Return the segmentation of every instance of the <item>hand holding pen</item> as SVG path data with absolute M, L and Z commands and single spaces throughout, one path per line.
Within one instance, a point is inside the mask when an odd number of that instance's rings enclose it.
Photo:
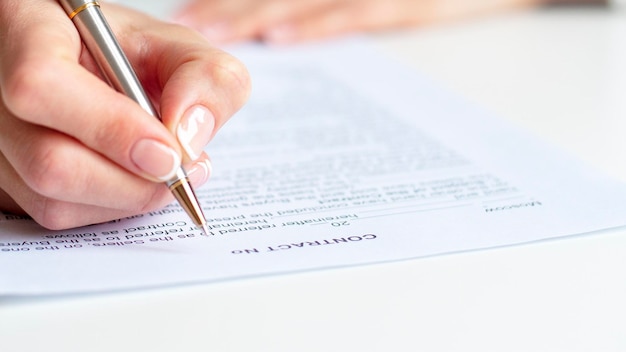
M 136 102 L 111 88 L 103 78 L 91 55 L 83 46 L 75 27 L 58 3 L 52 0 L 9 0 L 0 2 L 0 90 L 2 97 L 0 108 L 0 210 L 27 213 L 43 226 L 54 229 L 74 227 L 129 216 L 158 208 L 173 200 L 170 190 L 162 184 L 179 169 L 181 162 L 185 164 L 192 184 L 199 185 L 207 180 L 210 170 L 208 157 L 202 150 L 215 133 L 244 103 L 249 91 L 249 78 L 244 67 L 231 56 L 211 46 L 198 34 L 182 27 L 164 23 L 125 8 L 108 4 L 103 9 L 124 50 L 151 100 L 161 114 L 162 122 L 147 113 Z

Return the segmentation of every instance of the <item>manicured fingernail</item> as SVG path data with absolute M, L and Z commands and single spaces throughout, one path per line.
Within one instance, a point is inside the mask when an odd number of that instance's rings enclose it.
M 207 182 L 212 172 L 212 167 L 211 163 L 208 159 L 203 161 L 196 163 L 194 165 L 187 173 L 189 179 L 191 183 L 194 187 L 198 187 L 202 185 Z
M 181 163 L 181 158 L 172 148 L 155 140 L 148 139 L 144 139 L 135 143 L 131 150 L 131 159 L 137 167 L 147 174 L 157 179 L 164 181 L 171 179 L 175 174 L 177 169 Z
M 297 39 L 297 32 L 294 26 L 287 24 L 281 24 L 270 28 L 263 33 L 263 41 L 273 44 L 285 44 L 293 42 Z
M 188 157 L 192 160 L 198 159 L 206 144 L 210 141 L 215 125 L 215 120 L 211 112 L 203 106 L 198 105 L 189 109 L 182 118 L 177 128 L 177 136 L 178 140 Z

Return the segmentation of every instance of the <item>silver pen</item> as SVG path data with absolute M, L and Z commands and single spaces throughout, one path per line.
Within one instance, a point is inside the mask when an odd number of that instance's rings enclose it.
M 59 0 L 59 2 L 75 25 L 86 47 L 113 88 L 126 95 L 138 103 L 143 109 L 156 118 L 160 118 L 140 83 L 133 69 L 110 28 L 100 9 L 98 1 L 82 0 Z M 179 167 L 173 178 L 165 182 L 182 207 L 191 218 L 194 224 L 199 227 L 208 235 L 208 230 L 205 216 L 183 168 Z

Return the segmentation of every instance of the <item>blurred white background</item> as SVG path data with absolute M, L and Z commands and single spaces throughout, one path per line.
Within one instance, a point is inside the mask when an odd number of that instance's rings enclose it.
M 621 230 L 526 245 L 392 263 L 134 292 L 49 298 L 0 298 L 0 350 L 8 351 L 463 351 L 626 351 L 626 231 Z M 505 14 L 487 19 L 372 36 L 374 45 L 398 61 L 420 71 L 457 94 L 567 150 L 605 172 L 626 182 L 626 68 L 626 14 L 620 10 L 576 9 L 547 9 Z M 171 1 L 136 1 L 128 2 L 162 17 L 174 8 Z

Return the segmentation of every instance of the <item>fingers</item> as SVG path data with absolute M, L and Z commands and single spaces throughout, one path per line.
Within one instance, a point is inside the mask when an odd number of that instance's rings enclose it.
M 55 131 L 40 126 L 32 125 L 11 116 L 0 106 L 0 123 L 4 128 L 0 129 L 0 171 L 0 189 L 4 189 L 6 193 L 0 193 L 0 206 L 5 210 L 15 212 L 19 209 L 29 214 L 39 223 L 47 228 L 58 229 L 85 225 L 143 213 L 163 206 L 173 200 L 172 195 L 165 185 L 150 182 L 131 173 L 91 150 L 86 148 L 74 139 Z M 211 170 L 210 162 L 204 152 L 196 162 L 188 166 L 188 173 L 193 186 L 198 187 L 208 180 Z
M 292 20 L 333 2 L 334 0 L 299 1 L 285 0 L 242 0 L 238 1 L 218 0 L 196 0 L 188 4 L 175 18 L 177 22 L 197 29 L 213 42 L 224 43 L 255 39 L 261 39 L 266 29 L 274 24 Z
M 49 30 L 60 25 L 63 21 L 42 11 L 36 11 L 14 26 L 12 36 L 25 39 L 19 43 L 13 45 L 10 59 L 3 60 L 1 70 L 3 74 L 0 85 L 4 102 L 13 114 L 28 122 L 57 130 L 77 139 L 87 146 L 134 173 L 150 179 L 163 181 L 170 178 L 180 164 L 180 149 L 175 139 L 159 122 L 141 109 L 136 103 L 113 90 L 105 83 L 77 63 L 81 47 L 76 45 L 76 35 L 62 35 L 76 32 Z M 60 15 L 65 17 L 66 26 L 71 24 L 61 10 Z
M 73 40 L 57 35 L 46 27 L 52 20 L 45 16 L 33 16 L 19 25 L 14 35 L 25 38 L 28 45 L 14 45 L 13 59 L 2 62 L 2 72 L 8 73 L 0 79 L 4 102 L 13 113 L 28 122 L 55 129 L 74 137 L 90 148 L 95 150 L 132 172 L 152 180 L 164 181 L 170 178 L 181 163 L 181 148 L 187 162 L 198 158 L 203 148 L 216 132 L 243 104 L 249 93 L 249 78 L 244 66 L 231 56 L 209 46 L 206 40 L 179 26 L 167 26 L 147 17 L 136 14 L 144 28 L 141 32 L 131 32 L 138 20 L 121 24 L 117 20 L 117 28 L 124 33 L 122 44 L 132 62 L 138 62 L 140 76 L 160 105 L 166 127 L 143 111 L 136 103 L 114 91 L 101 80 L 75 63 L 80 53 Z M 30 29 L 29 22 L 37 22 L 42 30 Z M 66 77 L 73 77 L 72 84 L 65 84 Z M 109 11 L 115 15 L 121 11 L 115 8 Z
M 249 0 L 232 1 L 226 0 L 193 0 L 186 3 L 173 18 L 174 22 L 196 29 L 200 32 L 212 42 L 217 44 L 230 42 L 245 39 L 250 39 L 254 33 L 236 34 L 230 22 L 233 18 L 239 18 L 244 12 L 245 8 L 250 8 L 255 6 L 255 0 Z
M 212 164 L 210 159 L 207 154 L 203 152 L 198 159 L 191 163 L 186 165 L 185 168 L 190 182 L 194 189 L 197 189 L 208 181 L 212 173 Z
M 136 211 L 150 201 L 153 193 L 163 186 L 146 180 L 127 171 L 96 152 L 85 147 L 78 141 L 62 133 L 16 119 L 5 112 L 0 114 L 0 123 L 4 127 L 0 131 L 0 149 L 11 166 L 28 187 L 34 192 L 46 197 L 63 201 L 78 201 L 85 204 Z M 113 194 L 135 194 L 133 199 L 124 198 L 120 199 L 109 197 Z
M 389 28 L 420 21 L 428 11 L 432 0 L 417 1 L 413 0 L 314 0 L 302 1 L 280 0 L 244 0 L 238 1 L 198 0 L 191 3 L 181 11 L 177 18 L 180 22 L 198 29 L 210 39 L 219 42 L 229 42 L 243 40 L 258 39 L 275 44 L 281 44 L 328 37 L 357 31 Z
M 272 44 L 284 44 L 341 35 L 352 32 L 373 31 L 441 22 L 474 16 L 505 9 L 536 4 L 540 0 L 497 0 L 476 2 L 459 0 L 300 0 L 194 0 L 175 17 L 181 23 L 198 29 L 210 39 L 220 43 L 259 39 Z
M 101 81 L 86 71 L 65 62 L 50 63 L 42 67 L 43 62 L 24 62 L 24 67 L 19 67 L 2 85 L 3 98 L 11 112 L 27 122 L 59 131 L 75 138 L 86 146 L 136 174 L 150 179 L 164 181 L 172 177 L 181 160 L 177 143 L 166 129 L 157 120 L 146 113 L 131 100 L 113 91 Z M 61 84 L 62 77 L 73 77 L 72 84 Z M 19 72 L 26 70 L 30 72 Z
M 423 18 L 429 11 L 429 1 L 400 0 L 392 1 L 370 0 L 338 0 L 318 7 L 306 13 L 301 13 L 296 17 L 290 18 L 268 27 L 262 35 L 264 41 L 274 44 L 283 44 L 324 38 L 357 32 L 372 31 L 395 28 L 423 22 Z
M 3 210 L 29 213 L 39 224 L 51 229 L 59 229 L 86 225 L 147 212 L 163 206 L 174 199 L 165 185 L 150 182 L 130 173 L 64 135 L 38 126 L 22 126 L 18 130 L 16 124 L 26 124 L 16 119 L 14 124 L 7 123 L 6 114 L 2 125 L 9 128 L 0 130 L 0 147 L 4 152 L 0 156 L 0 204 Z M 188 174 L 193 185 L 198 187 L 209 179 L 211 169 L 208 157 L 204 153 L 195 164 L 190 165 Z M 13 139 L 21 141 L 19 148 L 10 147 L 16 145 Z
M 10 197 L 10 199 L 0 198 L 0 203 L 5 210 L 11 210 L 17 212 L 10 207 L 12 202 L 33 218 L 37 222 L 44 227 L 55 230 L 92 224 L 133 215 L 133 212 L 116 209 L 110 209 L 102 207 L 62 201 L 43 196 L 33 191 L 15 171 L 5 157 L 0 153 L 0 167 L 3 171 L 0 174 L 0 184 L 4 190 L 3 192 Z
M 204 148 L 217 132 L 243 105 L 250 93 L 250 81 L 247 71 L 241 63 L 229 55 L 222 52 L 216 52 L 211 55 L 203 56 L 210 60 L 195 60 L 179 66 L 166 80 L 167 82 L 163 88 L 161 99 L 161 110 L 163 122 L 177 138 L 185 153 L 186 161 L 197 159 Z M 174 62 L 181 59 L 177 56 L 169 55 Z
M 160 105 L 159 107 L 163 123 L 177 139 L 183 149 L 186 162 L 197 159 L 205 146 L 217 132 L 243 105 L 250 93 L 250 80 L 248 72 L 242 63 L 227 53 L 209 46 L 205 38 L 199 35 L 189 36 L 189 29 L 176 25 L 142 33 L 145 42 L 143 46 L 153 54 L 153 60 L 145 61 L 142 69 L 138 71 L 139 76 L 151 86 L 157 87 L 153 94 Z M 185 39 L 165 43 L 152 39 L 163 35 L 162 30 L 167 30 L 169 35 Z M 131 51 L 128 56 L 132 57 L 137 54 Z M 181 33 L 188 33 L 187 38 Z M 158 74 L 150 75 L 150 71 Z
M 51 0 L 0 1 L 0 85 L 0 209 L 12 211 L 23 210 L 45 227 L 58 229 L 105 221 L 148 211 L 164 205 L 173 199 L 167 187 L 155 180 L 164 181 L 181 163 L 183 153 L 191 182 L 196 186 L 206 181 L 210 173 L 210 161 L 201 148 L 243 103 L 249 93 L 249 79 L 244 67 L 233 58 L 209 46 L 203 37 L 179 26 L 167 25 L 140 14 L 115 6 L 108 7 L 122 43 L 151 96 L 163 111 L 165 125 L 145 112 L 134 102 L 111 89 L 98 75 L 93 61 L 83 48 L 74 27 L 58 4 Z

